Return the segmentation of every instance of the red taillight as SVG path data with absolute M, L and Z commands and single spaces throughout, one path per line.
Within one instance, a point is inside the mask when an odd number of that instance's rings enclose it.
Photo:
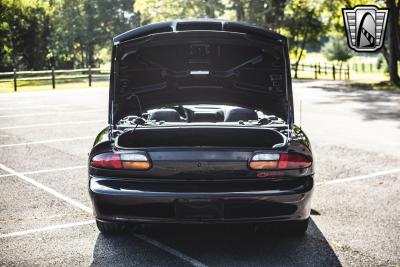
M 296 168 L 301 168 L 308 167 L 310 166 L 312 162 L 309 158 L 305 156 L 300 154 L 296 154 L 282 153 L 280 156 L 278 166 L 279 169 Z
M 93 157 L 91 161 L 91 167 L 102 168 L 122 169 L 126 169 L 145 170 L 150 169 L 151 164 L 146 155 L 141 153 L 126 153 L 118 154 L 110 152 L 106 153 L 99 154 Z
M 91 161 L 91 165 L 92 167 L 103 168 L 109 168 L 118 169 L 122 168 L 122 164 L 121 159 L 119 154 L 109 153 L 101 153 L 103 154 L 99 154 L 93 157 Z
M 311 159 L 305 156 L 300 154 L 288 153 L 273 154 L 265 153 L 258 153 L 253 156 L 251 162 L 250 160 L 249 167 L 252 169 L 258 170 L 267 169 L 284 169 L 301 168 L 310 167 L 312 162 Z

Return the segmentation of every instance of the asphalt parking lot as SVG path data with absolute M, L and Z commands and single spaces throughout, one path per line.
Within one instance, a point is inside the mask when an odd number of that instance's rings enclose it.
M 95 89 L 84 89 L 4 94 L 0 94 L 0 266 L 7 266 L 107 266 L 349 266 L 400 266 L 400 93 L 348 90 L 340 83 L 328 82 L 298 81 L 294 83 L 294 89 L 297 123 L 299 122 L 299 103 L 302 102 L 302 126 L 310 137 L 316 158 L 316 187 L 313 202 L 312 222 L 306 236 L 293 238 L 258 232 L 246 226 L 158 226 L 146 227 L 140 234 L 131 233 L 117 237 L 105 237 L 97 231 L 91 212 L 91 205 L 87 190 L 87 155 L 98 131 L 106 126 L 108 97 L 107 88 Z

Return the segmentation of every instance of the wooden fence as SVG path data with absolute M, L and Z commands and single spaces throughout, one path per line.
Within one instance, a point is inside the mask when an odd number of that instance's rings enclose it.
M 350 80 L 350 65 L 339 65 L 330 64 L 332 65 L 324 64 L 299 64 L 296 71 L 296 64 L 291 64 L 292 76 L 293 78 L 304 77 L 304 75 L 300 75 L 306 73 L 309 78 L 317 79 L 348 80 Z
M 52 87 L 53 89 L 57 89 L 56 88 L 57 81 L 68 80 L 87 80 L 89 88 L 94 80 L 108 80 L 110 71 L 108 69 L 94 68 L 88 67 L 90 68 L 85 68 L 69 70 L 55 70 L 53 67 L 51 70 L 35 71 L 19 71 L 7 72 L 0 73 L 0 87 L 1 83 L 12 82 L 14 86 L 14 91 L 17 91 L 18 87 L 18 82 L 23 81 L 51 81 Z
M 56 89 L 57 82 L 64 80 L 78 80 L 82 81 L 83 80 L 87 81 L 89 88 L 94 80 L 108 80 L 110 72 L 109 69 L 94 68 L 85 68 L 69 70 L 55 70 L 53 67 L 51 70 L 35 71 L 17 71 L 0 73 L 0 84 L 7 82 L 13 82 L 14 91 L 18 91 L 18 82 L 23 81 L 51 81 L 52 88 Z M 350 80 L 350 72 L 357 72 L 367 69 L 367 65 L 353 66 L 351 71 L 349 64 L 340 66 L 337 65 L 320 63 L 321 64 L 299 64 L 296 71 L 295 64 L 291 64 L 292 76 L 294 78 L 327 79 L 338 80 Z M 368 67 L 372 72 L 372 63 Z

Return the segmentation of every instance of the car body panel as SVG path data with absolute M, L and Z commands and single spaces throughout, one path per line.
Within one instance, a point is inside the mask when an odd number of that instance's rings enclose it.
M 204 192 L 217 186 L 207 181 L 203 185 L 193 184 L 186 184 L 181 181 L 175 184 L 167 183 L 147 183 L 115 179 L 115 180 L 92 177 L 90 186 L 90 190 L 95 210 L 96 217 L 101 220 L 110 221 L 161 222 L 201 223 L 232 222 L 262 222 L 285 220 L 304 220 L 309 216 L 310 208 L 310 201 L 312 194 L 313 181 L 312 177 L 306 177 L 301 181 L 281 181 L 286 187 L 279 185 L 272 186 L 268 181 L 251 181 L 256 184 L 252 186 L 242 180 L 235 185 L 230 184 L 224 188 L 232 191 L 222 191 L 223 185 L 218 186 L 217 192 Z M 181 216 L 177 210 L 176 203 L 181 201 L 187 202 L 192 213 L 187 216 Z M 208 202 L 216 199 L 220 204 L 215 207 L 220 212 L 214 213 L 206 210 Z M 246 191 L 246 186 L 259 189 L 256 191 Z
M 289 62 L 286 38 L 269 30 L 251 26 L 247 24 L 214 20 L 202 20 L 198 21 L 178 21 L 145 26 L 131 31 L 116 37 L 114 41 L 112 67 L 110 83 L 109 123 L 114 125 L 125 116 L 140 113 L 147 109 L 178 104 L 198 104 L 204 102 L 222 104 L 231 104 L 260 110 L 280 117 L 291 125 L 293 121 L 293 111 L 292 94 Z
M 94 207 L 96 218 L 103 221 L 183 223 L 233 223 L 264 222 L 294 220 L 304 220 L 310 215 L 310 203 L 313 192 L 313 179 L 314 173 L 313 166 L 300 170 L 292 170 L 286 171 L 284 176 L 274 176 L 274 172 L 262 170 L 258 171 L 248 169 L 247 161 L 258 149 L 219 149 L 211 148 L 163 149 L 157 148 L 146 151 L 152 159 L 154 167 L 148 171 L 107 170 L 94 168 L 89 165 L 89 191 Z M 209 215 L 181 218 L 175 212 L 175 202 L 180 201 L 185 201 L 189 199 L 200 200 L 219 199 L 223 204 L 223 215 L 214 217 Z M 307 137 L 301 129 L 295 126 L 291 135 L 292 139 L 288 146 L 277 151 L 288 151 L 302 153 L 312 157 L 310 143 Z M 115 150 L 109 138 L 109 129 L 107 128 L 99 135 L 105 138 L 97 138 L 91 156 L 102 152 Z M 221 159 L 216 161 L 211 158 Z
M 268 30 L 240 23 L 212 20 L 166 22 L 135 29 L 114 38 L 112 72 L 110 83 L 109 118 L 110 125 L 102 130 L 96 138 L 89 156 L 89 178 L 88 185 L 96 219 L 100 221 L 198 223 L 261 222 L 294 220 L 305 221 L 310 215 L 310 204 L 314 183 L 314 168 L 310 142 L 302 129 L 294 125 L 293 106 L 288 54 L 285 37 Z M 132 56 L 137 58 L 139 50 L 154 45 L 176 45 L 179 40 L 189 40 L 188 45 L 196 44 L 196 37 L 199 44 L 223 44 L 231 39 L 234 44 L 245 44 L 251 46 L 255 44 L 277 48 L 279 52 L 279 71 L 284 82 L 276 85 L 283 90 L 268 90 L 268 83 L 273 82 L 267 74 L 267 83 L 253 91 L 247 86 L 244 90 L 235 84 L 237 76 L 217 76 L 224 71 L 214 64 L 208 70 L 215 78 L 190 76 L 191 69 L 158 68 L 152 63 L 144 67 L 145 82 L 139 85 L 133 78 L 141 78 L 137 73 L 131 78 L 123 69 L 125 60 Z M 193 123 L 178 121 L 171 123 L 152 121 L 132 116 L 132 121 L 123 117 L 140 114 L 150 109 L 168 107 L 167 112 L 175 112 L 170 106 L 176 104 L 207 104 L 229 105 L 270 112 L 281 117 L 269 124 L 264 124 L 257 120 L 227 122 L 223 120 L 213 123 Z M 256 153 L 279 154 L 298 154 L 310 160 L 310 165 L 299 168 L 255 170 L 250 168 L 250 161 Z M 147 157 L 150 169 L 136 170 L 120 168 L 101 168 L 92 166 L 91 161 L 97 154 L 110 153 L 115 156 L 139 152 Z M 164 86 L 147 84 L 152 76 L 151 68 L 165 74 L 159 82 Z M 196 135 L 196 131 L 204 131 L 193 144 L 185 140 L 185 135 Z M 259 80 L 261 71 L 257 67 L 258 61 L 253 61 L 253 66 Z M 198 71 L 206 70 L 199 67 L 206 61 L 194 62 Z M 243 138 L 230 143 L 223 139 L 238 137 Z M 177 57 L 175 61 L 187 61 L 188 57 Z M 210 81 L 220 83 L 220 87 L 213 87 Z M 264 139 L 271 138 L 270 142 L 253 142 Z M 134 61 L 133 67 L 138 67 L 138 61 Z M 206 140 L 214 138 L 218 134 L 220 139 Z M 121 145 L 120 138 L 125 140 Z

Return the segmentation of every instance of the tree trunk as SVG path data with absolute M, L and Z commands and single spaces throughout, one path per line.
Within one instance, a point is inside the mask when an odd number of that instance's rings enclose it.
M 94 23 L 95 25 L 94 18 L 95 12 L 93 4 L 89 1 L 86 1 L 84 6 L 87 18 L 87 23 L 86 27 L 87 31 L 86 55 L 86 66 L 93 66 L 94 64 L 94 46 L 95 42 L 94 37 L 95 39 L 95 34 L 94 32 L 95 28 Z
M 237 21 L 244 21 L 245 19 L 244 6 L 242 0 L 235 0 L 234 3 L 233 8 L 235 9 L 236 13 L 236 17 Z
M 306 42 L 307 42 L 307 34 L 306 34 L 303 39 L 300 47 L 300 52 L 298 58 L 296 59 L 295 66 L 295 77 L 293 78 L 297 78 L 298 76 L 298 66 L 303 54 Z
M 399 28 L 398 23 L 399 15 L 399 11 L 396 7 L 395 0 L 386 0 L 386 4 L 390 11 L 388 20 L 388 37 L 389 45 L 388 43 L 389 53 L 389 58 L 388 67 L 390 76 L 390 80 L 392 84 L 400 86 L 400 78 L 399 78 L 397 62 L 399 57 L 398 55 L 399 51 L 398 52 L 399 45 L 398 34 Z
M 81 43 L 80 47 L 81 57 L 81 61 L 80 68 L 84 68 L 85 66 L 85 57 L 83 45 Z
M 214 5 L 213 0 L 205 0 L 205 5 L 206 17 L 209 18 L 215 18 Z
M 397 7 L 397 35 L 398 47 L 398 51 L 397 49 L 398 53 L 397 55 L 398 57 L 399 62 L 400 60 L 400 0 L 398 0 Z

